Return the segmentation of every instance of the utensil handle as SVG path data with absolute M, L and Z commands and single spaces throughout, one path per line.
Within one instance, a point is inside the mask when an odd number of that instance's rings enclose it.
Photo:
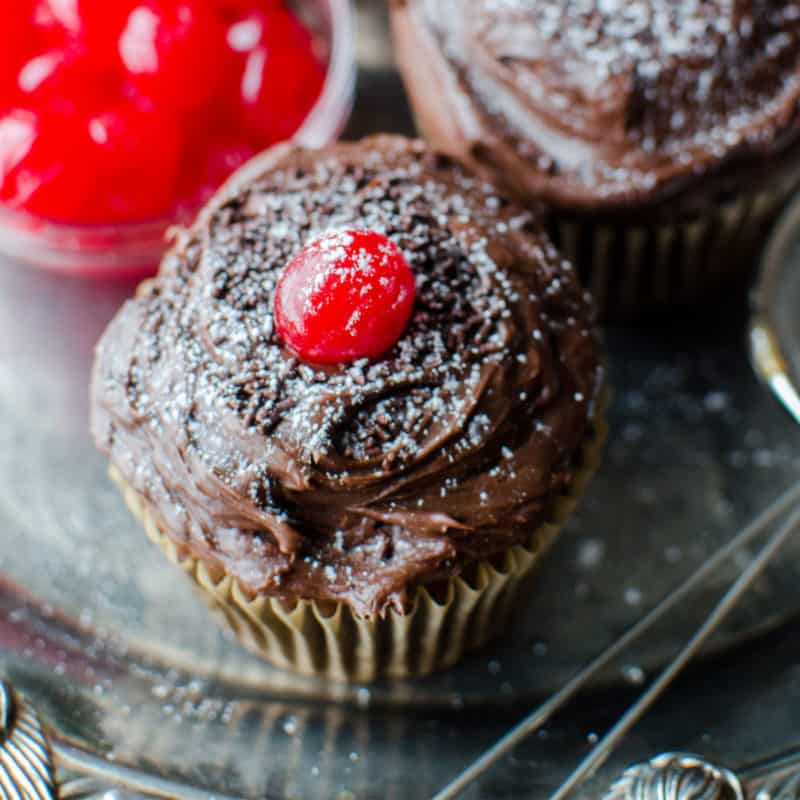
M 26 699 L 16 693 L 8 681 L 0 678 L 0 800 L 61 800 L 105 796 L 114 788 L 121 797 L 160 798 L 180 798 L 184 800 L 207 800 L 211 796 L 207 791 L 153 774 L 143 772 L 96 756 L 57 738 Z M 214 793 L 215 800 L 241 800 L 243 799 Z
M 745 790 L 745 796 L 750 800 L 798 800 L 800 796 L 800 746 L 792 749 L 740 770 L 740 778 Z
M 716 765 L 698 756 L 680 753 L 664 753 L 644 763 L 638 764 L 625 771 L 604 796 L 603 800 L 791 800 L 800 799 L 800 749 L 796 748 L 770 757 L 751 766 L 741 768 L 736 772 Z
M 698 756 L 679 753 L 664 753 L 647 762 L 635 765 L 624 772 L 604 796 L 603 800 L 798 800 L 800 796 L 800 748 L 770 757 L 754 765 L 742 768 L 736 772 L 716 765 Z

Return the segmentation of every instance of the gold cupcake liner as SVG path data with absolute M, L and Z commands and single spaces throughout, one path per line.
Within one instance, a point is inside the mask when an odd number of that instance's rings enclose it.
M 272 596 L 249 597 L 232 577 L 221 576 L 162 532 L 146 500 L 112 467 L 111 472 L 133 514 L 142 522 L 149 537 L 172 561 L 180 566 L 201 590 L 205 598 L 245 647 L 278 667 L 303 674 L 341 681 L 367 682 L 386 677 L 395 678 L 422 676 L 452 666 L 468 652 L 479 648 L 507 624 L 522 587 L 575 508 L 599 464 L 608 426 L 600 413 L 582 450 L 579 468 L 570 491 L 556 502 L 551 520 L 537 529 L 525 546 L 513 546 L 499 558 L 480 562 L 469 571 L 470 577 L 458 576 L 442 582 L 443 591 L 433 594 L 420 585 L 409 610 L 405 615 L 390 608 L 383 616 L 360 618 L 344 603 L 298 600 L 292 607 Z
M 584 287 L 592 293 L 601 315 L 605 318 L 635 317 L 650 311 L 691 304 L 726 286 L 743 287 L 755 268 L 760 250 L 766 240 L 771 226 L 794 188 L 794 184 L 742 196 L 719 204 L 715 211 L 704 216 L 667 223 L 646 225 L 597 223 L 590 220 L 565 218 L 553 211 L 549 225 L 551 236 L 567 258 L 577 265 Z

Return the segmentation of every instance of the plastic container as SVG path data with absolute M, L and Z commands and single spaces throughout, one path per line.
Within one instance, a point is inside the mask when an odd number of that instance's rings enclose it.
M 190 218 L 176 216 L 144 222 L 108 225 L 72 225 L 50 221 L 21 212 L 5 209 L 0 206 L 0 255 L 40 268 L 80 276 L 132 278 L 155 271 L 164 250 L 165 233 L 172 224 L 189 222 Z M 321 96 L 291 140 L 308 147 L 322 147 L 336 140 L 348 119 L 352 106 L 355 77 L 355 57 L 352 10 L 349 0 L 300 0 L 292 4 L 304 21 L 328 47 L 328 70 Z

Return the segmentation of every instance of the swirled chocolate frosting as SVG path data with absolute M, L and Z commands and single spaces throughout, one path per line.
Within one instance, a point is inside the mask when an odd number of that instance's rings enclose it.
M 282 146 L 253 163 L 209 205 L 193 228 L 179 231 L 156 279 L 121 309 L 98 345 L 93 385 L 93 430 L 99 447 L 146 502 L 167 534 L 190 553 L 232 575 L 252 594 L 343 601 L 363 616 L 406 607 L 411 587 L 457 573 L 468 563 L 526 540 L 548 517 L 556 497 L 570 488 L 602 378 L 588 304 L 571 268 L 558 255 L 531 216 L 420 143 L 394 137 L 378 137 L 317 152 Z M 370 229 L 387 235 L 400 247 L 415 274 L 418 301 L 402 339 L 385 357 L 324 368 L 301 362 L 284 348 L 273 327 L 273 292 L 284 267 L 303 246 L 329 230 Z
M 496 172 L 517 189 L 566 208 L 604 210 L 663 201 L 687 188 L 702 187 L 715 196 L 773 180 L 800 162 L 800 3 L 783 0 L 442 0 L 393 0 L 393 20 L 399 60 L 423 128 L 435 144 Z

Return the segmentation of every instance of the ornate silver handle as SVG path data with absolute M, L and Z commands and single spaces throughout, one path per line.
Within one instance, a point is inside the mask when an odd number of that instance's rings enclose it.
M 56 797 L 56 787 L 51 748 L 38 716 L 26 703 L 19 700 L 6 682 L 0 682 L 0 795 L 3 799 L 20 798 L 27 800 L 49 800 Z
M 15 693 L 9 682 L 0 679 L 0 800 L 106 800 L 110 798 L 179 798 L 183 800 L 208 800 L 209 794 L 193 787 L 168 780 L 117 764 L 86 752 L 61 741 L 46 728 L 37 712 L 26 700 Z M 215 800 L 242 800 L 214 794 Z
M 739 774 L 692 755 L 676 753 L 665 753 L 647 762 L 631 767 L 614 783 L 606 794 L 603 800 L 798 800 L 800 796 L 800 750 L 790 754 L 774 758 Z

